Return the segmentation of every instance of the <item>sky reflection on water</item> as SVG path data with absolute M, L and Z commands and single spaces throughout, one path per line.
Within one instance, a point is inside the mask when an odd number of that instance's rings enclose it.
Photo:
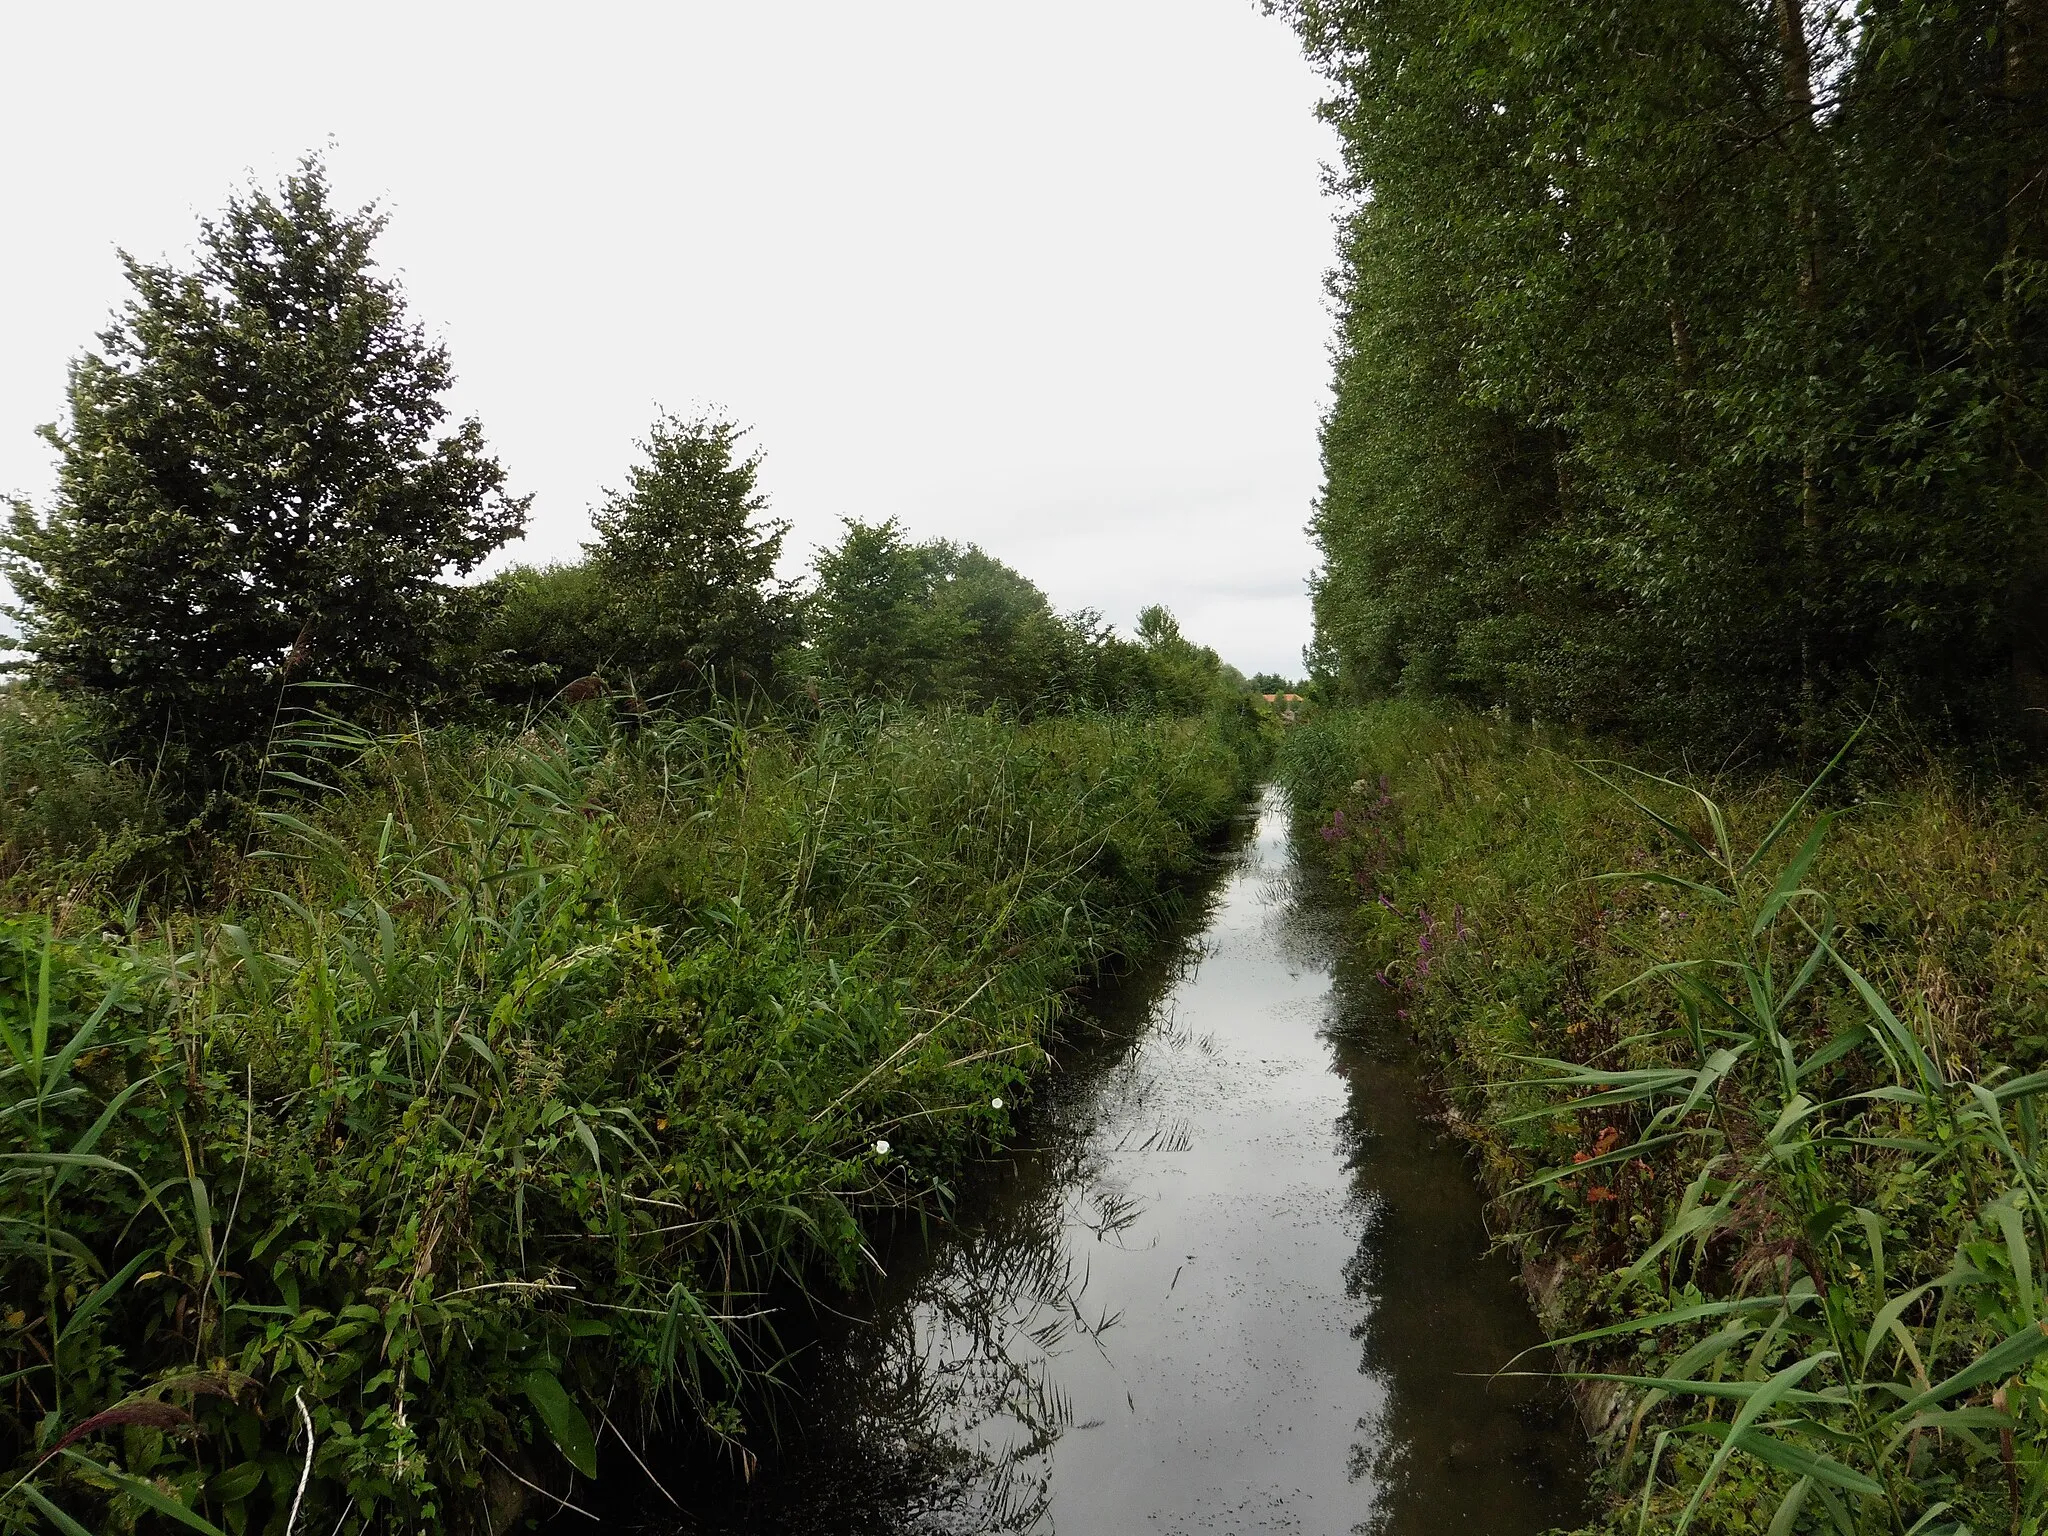
M 1027 1124 L 1033 1145 L 974 1186 L 957 1224 L 932 1240 L 908 1231 L 883 1251 L 887 1273 L 856 1322 L 827 1343 L 787 1455 L 733 1502 L 693 1510 L 681 1529 L 710 1532 L 976 1533 L 1269 1532 L 1410 1536 L 1461 1529 L 1510 1536 L 1571 1522 L 1580 1506 L 1580 1447 L 1556 1392 L 1485 1378 L 1539 1336 L 1503 1257 L 1488 1258 L 1480 1201 L 1460 1152 L 1422 1120 L 1416 1078 L 1369 971 L 1345 954 L 1329 915 L 1295 869 L 1283 804 L 1269 796 L 1181 950 L 1117 991 L 1099 1042 L 1075 1052 Z

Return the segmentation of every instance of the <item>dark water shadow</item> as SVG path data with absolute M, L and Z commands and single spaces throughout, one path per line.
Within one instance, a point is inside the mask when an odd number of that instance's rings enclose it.
M 824 1323 L 782 1443 L 749 1484 L 679 1467 L 686 1514 L 654 1500 L 606 1510 L 607 1524 L 653 1531 L 873 1536 L 1126 1531 L 1477 1532 L 1526 1536 L 1573 1521 L 1582 1509 L 1582 1450 L 1559 1392 L 1488 1374 L 1540 1339 L 1505 1256 L 1490 1256 L 1480 1200 L 1461 1149 L 1427 1121 L 1422 1078 L 1378 982 L 1347 949 L 1333 896 L 1297 872 L 1280 809 L 1270 801 L 1190 916 L 1183 941 L 1116 986 L 1021 1127 L 1030 1144 L 976 1172 L 943 1230 L 906 1225 L 877 1239 L 884 1276 Z
M 1544 1371 L 1551 1362 L 1511 1257 L 1493 1248 L 1468 1151 L 1440 1122 L 1425 1066 L 1372 963 L 1340 937 L 1343 891 L 1321 878 L 1305 877 L 1295 906 L 1303 937 L 1332 955 L 1334 1005 L 1326 1034 L 1349 1097 L 1344 1124 L 1356 1201 L 1367 1214 L 1366 1232 L 1345 1269 L 1347 1291 L 1366 1305 L 1357 1332 L 1364 1372 L 1383 1375 L 1391 1385 L 1384 1412 L 1364 1424 L 1354 1449 L 1355 1471 L 1381 1489 L 1380 1502 L 1360 1530 L 1402 1536 L 1444 1531 L 1535 1532 L 1583 1519 L 1590 1458 L 1566 1392 L 1556 1382 L 1498 1373 L 1525 1350 L 1517 1371 Z

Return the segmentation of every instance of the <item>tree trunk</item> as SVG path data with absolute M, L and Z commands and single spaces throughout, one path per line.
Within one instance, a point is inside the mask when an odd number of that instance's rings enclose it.
M 2035 382 L 2031 373 L 2033 343 L 2024 273 L 2048 254 L 2044 225 L 2048 225 L 2048 0 L 2008 0 L 2003 9 L 2003 92 L 2009 107 L 2016 146 L 2008 172 L 2003 272 L 2004 396 L 2018 406 Z M 2037 746 L 2048 747 L 2048 480 L 2023 431 L 2007 430 L 2007 470 L 2012 490 L 2031 499 L 2036 509 L 2009 598 L 2013 618 L 2012 679 L 2021 732 Z
M 1781 89 L 1792 153 L 1791 219 L 1798 250 L 1796 288 L 1802 326 L 1808 331 L 1807 368 L 1815 366 L 1810 335 L 1820 303 L 1817 221 L 1811 187 L 1817 132 L 1811 58 L 1803 0 L 1773 0 L 1781 57 Z M 1812 724 L 1818 709 L 1818 631 L 1824 613 L 1817 600 L 1826 589 L 1817 450 L 1809 423 L 1801 463 L 1799 555 L 1805 611 L 1799 628 L 1801 714 Z

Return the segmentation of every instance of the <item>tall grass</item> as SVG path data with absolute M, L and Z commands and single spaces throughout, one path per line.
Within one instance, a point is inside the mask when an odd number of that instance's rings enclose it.
M 101 756 L 102 724 L 81 707 L 33 690 L 0 686 L 0 904 L 9 910 L 106 901 L 117 892 L 124 902 L 139 892 L 162 888 L 182 855 L 189 828 L 173 823 L 151 790 L 149 765 Z
M 2038 980 L 2012 964 L 2040 952 L 2040 818 L 2016 792 L 1975 800 L 1937 771 L 1892 785 L 1888 804 L 1859 803 L 1855 788 L 1732 781 L 1714 796 L 1662 775 L 1581 761 L 1495 723 L 1396 709 L 1332 721 L 1290 744 L 1288 773 L 1322 825 L 1335 863 L 1351 872 L 1408 1017 L 1438 1051 L 1589 1405 L 1600 1410 L 1615 1493 L 1609 1529 L 1879 1532 L 2039 1531 L 2048 1515 L 2048 1379 L 2039 1123 Z
M 0 1529 L 169 1520 L 199 1530 L 428 1528 L 499 1523 L 533 1491 L 575 1503 L 575 1482 L 664 1426 L 691 1425 L 745 1457 L 762 1391 L 786 1375 L 780 1316 L 861 1264 L 863 1215 L 903 1202 L 938 1203 L 963 1159 L 1006 1134 L 1073 986 L 1150 942 L 1213 827 L 1239 804 L 1250 767 L 1220 722 L 1073 718 L 1024 727 L 976 716 L 831 718 L 801 735 L 728 720 L 614 720 L 596 708 L 504 737 L 456 731 L 378 739 L 309 731 L 269 778 L 232 897 L 217 912 L 166 911 L 157 923 L 77 907 L 0 926 L 1 1080 L 20 1147 L 0 1162 L 7 1286 L 0 1324 L 0 1417 L 14 1469 L 0 1498 Z

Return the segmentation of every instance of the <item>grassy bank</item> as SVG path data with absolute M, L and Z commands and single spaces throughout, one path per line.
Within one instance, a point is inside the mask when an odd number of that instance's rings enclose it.
M 619 1455 L 665 1425 L 697 1425 L 745 1458 L 752 1410 L 782 1365 L 777 1309 L 855 1272 L 864 1213 L 945 1198 L 946 1178 L 1003 1135 L 1072 988 L 1152 941 L 1214 829 L 1242 803 L 1260 746 L 1245 721 L 848 716 L 796 731 L 590 712 L 503 737 L 459 732 L 330 742 L 271 771 L 247 847 L 208 850 L 134 811 L 140 781 L 81 761 L 17 719 L 5 741 L 9 891 L 34 910 L 0 925 L 0 997 L 10 1149 L 0 1170 L 7 1278 L 0 1322 L 0 1430 L 11 1466 L 0 1529 L 162 1527 L 297 1530 L 476 1529 L 504 1519 L 537 1486 L 574 1498 L 573 1474 L 639 1475 Z M 205 903 L 130 904 L 130 889 L 176 894 L 182 879 Z
M 1860 771 L 1853 755 L 1807 800 L 1802 783 L 1759 777 L 1656 782 L 1623 765 L 1575 764 L 1596 754 L 1583 743 L 1460 713 L 1394 705 L 1325 715 L 1290 735 L 1282 767 L 1312 840 L 1358 889 L 1357 924 L 1434 1061 L 1497 1202 L 1496 1230 L 1515 1245 L 1604 1451 L 1608 1499 L 1601 1529 L 1736 1532 L 2038 1532 L 2048 1516 L 2048 1328 L 2041 1301 L 2047 1168 L 2036 1129 L 2048 1026 L 2048 820 L 2031 790 L 1972 785 L 1938 767 Z

